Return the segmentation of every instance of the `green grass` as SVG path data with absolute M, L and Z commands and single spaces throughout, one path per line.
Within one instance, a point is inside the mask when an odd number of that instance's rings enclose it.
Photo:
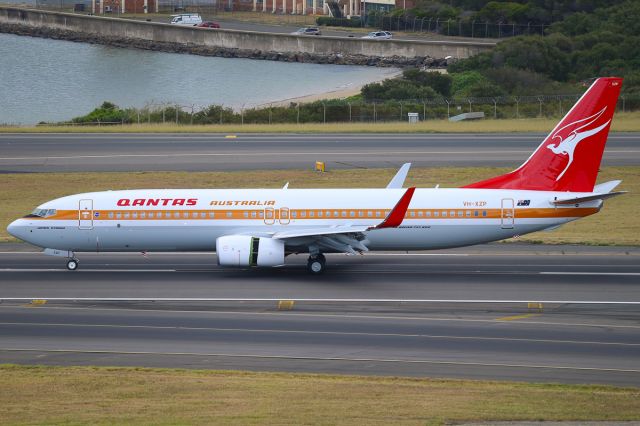
M 397 169 L 356 169 L 330 171 L 322 174 L 307 170 L 220 172 L 148 172 L 126 173 L 58 173 L 0 174 L 0 199 L 4 203 L 0 213 L 0 241 L 15 241 L 6 232 L 6 226 L 13 220 L 31 211 L 41 203 L 55 198 L 76 193 L 114 189 L 161 188 L 278 188 L 290 181 L 290 188 L 320 188 L 385 187 Z M 599 182 L 617 179 L 624 180 L 619 189 L 626 190 L 631 193 L 607 201 L 602 211 L 595 215 L 568 224 L 553 232 L 540 232 L 523 237 L 519 240 L 556 244 L 565 243 L 600 245 L 640 245 L 640 222 L 634 214 L 640 210 L 640 166 L 604 168 L 600 174 Z M 409 174 L 406 185 L 421 187 L 434 187 L 437 183 L 444 187 L 456 187 L 506 172 L 506 168 L 413 168 Z
M 0 418 L 3 424 L 222 424 L 228 425 L 267 424 L 361 425 L 438 424 L 477 421 L 582 421 L 593 420 L 624 421 L 640 419 L 640 391 L 636 388 L 618 388 L 606 386 L 523 384 L 519 383 L 401 378 L 386 378 L 305 374 L 235 372 L 192 370 L 80 367 L 30 367 L 6 365 L 0 367 Z
M 365 123 L 335 123 L 279 124 L 253 124 L 193 125 L 159 124 L 142 124 L 102 126 L 0 126 L 0 133 L 126 133 L 476 133 L 499 132 L 548 132 L 558 123 L 558 118 L 530 118 L 526 119 L 502 119 L 498 120 L 490 119 L 462 122 L 450 122 L 446 120 L 429 120 L 414 124 L 403 122 Z M 616 114 L 612 126 L 613 131 L 635 132 L 640 131 L 640 111 L 636 112 Z

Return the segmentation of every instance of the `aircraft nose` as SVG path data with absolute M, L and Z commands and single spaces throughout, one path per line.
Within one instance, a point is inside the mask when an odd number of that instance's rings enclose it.
M 21 219 L 18 219 L 9 224 L 7 228 L 7 232 L 11 235 L 17 238 L 22 238 L 20 234 L 22 233 L 20 232 L 21 226 Z

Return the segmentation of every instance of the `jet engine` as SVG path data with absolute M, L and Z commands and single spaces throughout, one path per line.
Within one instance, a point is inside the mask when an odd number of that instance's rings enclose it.
M 275 266 L 284 264 L 284 242 L 280 240 L 275 240 L 271 238 L 246 236 L 244 235 L 231 235 L 221 237 L 216 240 L 216 249 L 218 260 L 218 264 L 222 266 Z

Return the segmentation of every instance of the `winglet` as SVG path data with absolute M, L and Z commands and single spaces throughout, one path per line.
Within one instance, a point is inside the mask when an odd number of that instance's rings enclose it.
M 389 189 L 400 189 L 403 185 L 407 175 L 411 166 L 411 163 L 404 163 L 401 167 L 396 174 L 389 183 L 386 188 Z
M 412 187 L 407 189 L 407 190 L 385 219 L 385 220 L 375 227 L 369 228 L 372 229 L 393 228 L 397 227 L 402 223 L 410 203 L 413 195 L 416 188 Z

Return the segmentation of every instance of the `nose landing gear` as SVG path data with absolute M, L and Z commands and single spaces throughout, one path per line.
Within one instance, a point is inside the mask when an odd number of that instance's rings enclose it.
M 310 256 L 308 260 L 307 267 L 308 272 L 314 275 L 322 274 L 325 270 L 326 259 L 324 255 L 320 253 L 316 254 L 318 255 Z
M 67 263 L 67 269 L 71 271 L 76 271 L 79 265 L 79 261 L 77 259 L 73 258 L 71 259 L 69 259 Z

